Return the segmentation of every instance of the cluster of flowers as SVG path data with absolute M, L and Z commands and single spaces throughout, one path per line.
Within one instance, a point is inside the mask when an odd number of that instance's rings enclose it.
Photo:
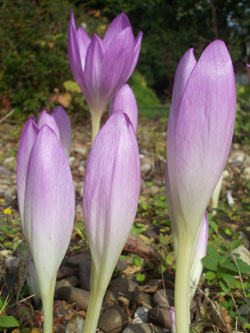
M 87 236 L 92 257 L 91 280 L 91 297 L 84 327 L 84 333 L 95 333 L 103 298 L 114 269 L 132 226 L 136 212 L 140 189 L 140 161 L 136 134 L 138 115 L 137 105 L 133 92 L 126 82 L 135 68 L 139 55 L 142 37 L 140 32 L 135 40 L 128 17 L 123 13 L 114 19 L 102 40 L 96 35 L 91 39 L 82 27 L 76 29 L 73 14 L 71 12 L 68 43 L 69 58 L 72 72 L 86 99 L 90 109 L 92 121 L 92 147 L 88 161 L 85 179 L 83 198 L 83 209 Z M 180 61 L 176 72 L 167 135 L 166 191 L 172 228 L 176 258 L 175 311 L 171 308 L 172 332 L 188 333 L 189 320 L 189 308 L 202 271 L 201 258 L 205 255 L 208 237 L 208 222 L 206 207 L 223 171 L 230 148 L 235 120 L 236 100 L 234 74 L 231 60 L 225 44 L 221 41 L 214 41 L 205 50 L 197 63 L 191 49 L 184 54 Z M 22 229 L 29 246 L 36 270 L 44 312 L 44 333 L 52 332 L 53 310 L 53 298 L 57 271 L 68 247 L 73 227 L 75 205 L 73 181 L 68 160 L 71 144 L 71 129 L 67 114 L 61 107 L 57 107 L 50 116 L 43 110 L 36 125 L 32 116 L 26 124 L 21 137 L 18 153 L 17 176 L 18 198 Z M 99 132 L 101 116 L 106 106 L 111 100 L 110 117 Z

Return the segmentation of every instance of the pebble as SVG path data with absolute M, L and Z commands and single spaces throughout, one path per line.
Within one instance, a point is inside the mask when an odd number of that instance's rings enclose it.
M 88 259 L 90 259 L 90 253 L 89 251 L 85 251 L 83 252 L 69 257 L 67 263 L 68 264 L 75 266 L 79 266 L 81 262 L 82 261 Z
M 233 151 L 228 160 L 229 164 L 232 164 L 234 168 L 235 167 L 240 167 L 242 165 L 245 158 L 245 153 L 242 151 Z
M 60 280 L 67 277 L 72 276 L 74 274 L 74 270 L 70 267 L 66 266 L 61 266 L 58 271 L 57 275 L 57 279 Z
M 61 287 L 75 287 L 79 282 L 78 278 L 75 276 L 69 276 L 69 277 L 62 279 L 61 280 L 56 282 L 56 289 L 60 288 Z
M 243 245 L 240 245 L 240 246 L 232 251 L 233 253 L 238 254 L 239 254 L 241 260 L 248 264 L 249 266 L 250 264 L 250 253 L 248 249 Z
M 132 322 L 133 324 L 148 323 L 148 308 L 144 307 L 143 308 L 142 306 L 137 308 L 134 314 L 134 318 Z
M 2 178 L 6 177 L 6 178 L 10 177 L 11 173 L 8 169 L 1 165 L 0 166 L 0 178 Z
M 82 317 L 78 316 L 75 319 L 75 320 L 69 322 L 66 327 L 66 333 L 82 333 L 82 332 L 84 325 L 84 319 Z
M 153 308 L 151 308 L 148 312 L 148 321 L 154 324 L 164 328 L 171 329 L 170 315 L 170 311 L 168 306 L 166 305 L 160 305 L 162 306 L 157 306 Z
M 163 328 L 159 327 L 156 326 L 151 323 L 151 324 L 144 323 L 142 324 L 132 324 L 126 327 L 122 332 L 123 333 L 170 333 L 170 331 Z
M 244 169 L 243 174 L 243 178 L 247 178 L 245 179 L 250 180 L 250 167 L 248 167 Z
M 74 149 L 73 147 L 73 152 L 75 152 L 81 155 L 86 156 L 88 153 L 89 152 L 87 148 L 85 147 L 75 147 Z
M 70 156 L 69 159 L 69 161 L 70 167 L 75 160 L 75 157 L 74 156 Z
M 168 307 L 173 306 L 174 306 L 174 291 L 170 289 L 165 289 L 167 290 L 161 289 L 160 289 L 154 294 L 153 299 L 153 301 L 156 306 L 165 305 Z
M 139 304 L 148 309 L 152 308 L 153 304 L 151 298 L 152 297 L 148 294 L 143 292 L 140 292 L 137 297 L 136 300 Z
M 87 310 L 88 304 L 89 304 L 90 294 L 88 291 L 78 288 L 73 287 L 69 287 L 65 286 L 66 287 L 61 287 L 57 289 L 57 297 L 62 300 L 64 300 L 70 303 L 76 303 L 80 309 Z
M 9 270 L 16 269 L 17 269 L 20 261 L 20 258 L 18 258 L 14 256 L 10 256 L 8 257 L 7 258 L 6 262 L 6 266 Z
M 154 185 L 150 187 L 150 194 L 153 196 L 158 193 L 160 192 L 160 187 L 155 185 Z
M 85 259 L 80 262 L 79 270 L 79 274 L 80 284 L 81 288 L 86 290 L 89 291 L 90 291 L 90 281 L 91 265 L 91 261 L 87 259 Z
M 107 309 L 100 317 L 98 324 L 98 327 L 101 329 L 105 332 L 119 333 L 126 324 L 127 324 L 128 320 L 128 316 L 121 308 L 118 304 L 115 304 Z
M 10 203 L 16 199 L 16 188 L 14 187 L 8 187 L 5 192 L 4 198 L 5 200 L 6 205 L 8 203 Z
M 130 299 L 131 298 L 133 293 L 138 286 L 138 283 L 137 283 L 131 279 L 124 278 L 120 277 L 122 278 L 117 278 L 111 281 L 110 285 L 108 289 L 109 294 L 109 298 L 114 298 L 112 299 L 116 300 L 121 296 L 126 296 Z M 106 298 L 105 296 L 105 300 L 107 301 Z
M 76 184 L 76 191 L 77 195 L 81 198 L 83 197 L 83 188 L 84 182 L 83 181 Z

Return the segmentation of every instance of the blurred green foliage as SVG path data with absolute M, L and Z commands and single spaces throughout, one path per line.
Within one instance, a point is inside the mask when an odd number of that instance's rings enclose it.
M 62 84 L 66 79 L 71 77 L 66 52 L 67 38 L 66 34 L 69 14 L 71 6 L 68 2 L 56 0 L 52 1 L 37 1 L 21 0 L 14 1 L 2 0 L 0 6 L 1 16 L 0 37 L 1 43 L 2 61 L 0 73 L 1 95 L 2 108 L 14 107 L 18 110 L 31 112 L 38 111 L 48 103 L 48 96 L 53 92 L 55 88 L 60 88 Z
M 150 88 L 148 86 L 144 76 L 137 71 L 135 71 L 132 76 L 129 82 L 130 85 L 133 90 L 134 93 L 137 101 L 138 107 L 138 108 L 153 107 L 159 106 L 161 104 L 159 99 L 154 91 Z
M 248 86 L 237 85 L 237 109 L 235 126 L 234 133 L 234 141 L 241 143 L 249 143 L 250 141 L 250 115 L 249 111 L 250 107 L 250 87 Z
M 225 40 L 233 59 L 236 63 L 249 61 L 246 54 L 246 47 L 249 25 L 249 4 L 247 0 L 238 1 L 234 0 L 229 1 L 217 0 L 209 1 L 199 0 L 194 3 L 190 0 L 167 1 L 163 0 L 135 0 L 84 0 L 33 0 L 1 0 L 0 5 L 0 38 L 1 56 L 0 79 L 0 118 L 6 115 L 10 110 L 15 109 L 13 116 L 23 113 L 39 113 L 42 108 L 49 109 L 59 103 L 75 114 L 81 114 L 87 111 L 87 105 L 80 92 L 74 91 L 64 83 L 73 80 L 68 60 L 67 49 L 67 32 L 70 11 L 73 7 L 77 26 L 82 25 L 91 36 L 96 33 L 103 37 L 108 25 L 115 16 L 123 11 L 127 14 L 131 22 L 135 37 L 141 29 L 144 33 L 140 57 L 136 71 L 130 80 L 137 99 L 139 109 L 148 113 L 152 112 L 145 109 L 159 106 L 159 96 L 162 103 L 171 96 L 174 75 L 177 64 L 181 56 L 188 48 L 194 47 L 197 57 L 209 42 L 217 38 Z

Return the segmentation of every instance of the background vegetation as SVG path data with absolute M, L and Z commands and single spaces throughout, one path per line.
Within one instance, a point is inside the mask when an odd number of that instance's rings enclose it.
M 64 84 L 73 79 L 68 62 L 67 49 L 67 31 L 70 11 L 73 7 L 77 24 L 82 24 L 91 36 L 95 31 L 102 36 L 113 18 L 122 11 L 128 15 L 133 27 L 135 35 L 141 30 L 144 34 L 140 58 L 135 75 L 130 79 L 138 100 L 139 106 L 148 107 L 159 105 L 168 101 L 171 93 L 176 66 L 182 54 L 193 46 L 198 57 L 206 45 L 216 38 L 224 39 L 228 47 L 237 71 L 245 72 L 245 64 L 250 60 L 247 56 L 247 44 L 249 49 L 250 9 L 248 0 L 201 0 L 197 1 L 185 0 L 166 1 L 162 0 L 87 0 L 83 1 L 77 0 L 32 0 L 0 0 L 0 38 L 1 56 L 0 79 L 0 117 L 5 115 L 9 111 L 15 108 L 15 114 L 23 113 L 38 112 L 43 108 L 48 108 L 59 102 L 73 112 L 86 111 L 86 106 L 75 86 Z

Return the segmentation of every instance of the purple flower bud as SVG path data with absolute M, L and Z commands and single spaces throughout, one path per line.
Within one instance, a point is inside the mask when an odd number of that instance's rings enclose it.
M 126 114 L 120 111 L 113 113 L 98 134 L 93 144 L 87 166 L 84 188 L 83 201 L 83 206 L 86 228 L 86 232 L 92 257 L 91 284 L 91 306 L 88 312 L 85 324 L 84 332 L 94 332 L 96 327 L 102 300 L 116 264 L 130 232 L 135 216 L 138 202 L 140 187 L 140 163 L 138 146 L 133 126 Z
M 166 175 L 168 179 L 169 187 L 167 191 L 167 196 L 171 209 L 174 223 L 178 234 L 183 225 L 191 232 L 197 233 L 206 207 L 225 165 L 231 145 L 235 119 L 236 105 L 235 78 L 231 59 L 224 42 L 217 40 L 209 45 L 202 54 L 198 62 L 194 58 L 192 49 L 186 52 L 180 61 L 176 73 L 167 136 L 167 168 Z
M 64 149 L 53 130 L 46 124 L 39 129 L 36 125 L 31 117 L 26 124 L 21 136 L 18 152 L 17 163 L 17 177 L 18 199 L 22 228 L 30 249 L 38 277 L 40 290 L 44 308 L 45 320 L 44 325 L 44 331 L 50 331 L 52 323 L 54 286 L 55 286 L 56 274 L 69 244 L 73 227 L 74 214 L 75 210 L 74 193 L 74 187 L 71 172 L 66 154 Z M 48 117 L 44 113 L 42 117 Z
M 113 100 L 110 110 L 110 115 L 111 115 L 115 112 L 120 110 L 127 114 L 133 126 L 136 133 L 137 128 L 138 118 L 138 110 L 136 100 L 134 94 L 132 90 L 128 84 L 124 84 L 116 94 Z

